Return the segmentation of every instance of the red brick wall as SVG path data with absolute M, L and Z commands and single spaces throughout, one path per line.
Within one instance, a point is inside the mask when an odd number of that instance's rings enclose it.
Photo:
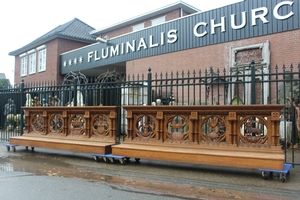
M 198 72 L 201 68 L 201 70 L 209 69 L 211 65 L 215 69 L 219 68 L 223 69 L 225 67 L 228 71 L 230 62 L 230 54 L 231 48 L 241 47 L 255 44 L 264 43 L 268 40 L 270 44 L 271 59 L 270 63 L 273 70 L 277 63 L 281 70 L 283 64 L 289 65 L 293 64 L 295 69 L 300 61 L 300 29 L 297 30 L 269 35 L 224 43 L 213 45 L 182 51 L 155 56 L 126 62 L 126 71 L 127 75 L 138 74 L 147 74 L 148 68 L 150 67 L 153 73 L 158 72 L 174 72 L 178 71 L 180 72 L 189 70 Z
M 142 23 L 145 23 L 145 28 L 151 26 L 151 20 L 164 16 L 166 16 L 166 21 L 168 21 L 179 18 L 180 16 L 180 9 L 178 9 L 164 14 L 163 15 L 159 15 L 152 18 L 146 19 L 148 20 L 138 22 L 129 26 L 124 27 L 110 32 L 102 33 L 102 37 L 104 38 L 107 34 L 108 38 L 112 38 L 125 34 L 132 32 L 132 26 Z M 187 15 L 187 13 L 184 14 Z
M 35 74 L 28 74 L 28 71 L 26 76 L 21 77 L 20 74 L 21 59 L 19 55 L 15 56 L 15 83 L 17 84 L 21 82 L 23 78 L 25 83 L 26 82 L 37 82 L 60 81 L 64 78 L 60 76 L 59 71 L 60 62 L 59 59 L 59 55 L 68 51 L 82 47 L 87 45 L 86 43 L 78 42 L 59 38 L 53 40 L 46 43 L 45 42 L 46 48 L 46 71 L 40 72 L 38 72 L 38 51 L 36 51 L 36 63 L 37 67 L 36 72 Z M 29 70 L 29 63 L 28 64 L 27 66 L 28 70 Z M 29 58 L 28 57 L 28 62 L 29 62 Z M 39 46 L 35 47 L 36 48 Z

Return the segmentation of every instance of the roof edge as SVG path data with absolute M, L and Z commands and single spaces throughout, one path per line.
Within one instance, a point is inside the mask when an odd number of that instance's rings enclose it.
M 124 21 L 122 21 L 120 22 L 104 28 L 96 30 L 90 32 L 91 35 L 97 36 L 103 32 L 108 32 L 108 31 L 117 29 L 142 20 L 145 18 L 149 18 L 155 15 L 158 15 L 162 13 L 166 12 L 170 9 L 176 9 L 181 8 L 188 12 L 192 14 L 195 13 L 201 12 L 202 11 L 182 1 L 179 1 L 174 3 L 151 11 L 137 16 Z
M 85 42 L 83 43 L 88 43 L 88 44 L 96 42 L 96 39 L 91 39 L 76 37 L 72 36 L 68 36 L 63 34 L 62 33 L 70 27 L 76 22 L 79 22 L 85 26 L 89 27 L 90 29 L 94 29 L 94 28 L 81 20 L 75 17 L 70 21 L 63 24 L 57 26 L 33 41 L 22 47 L 8 53 L 9 56 L 15 56 L 35 47 L 48 42 L 54 39 L 58 38 L 62 38 L 74 41 Z M 88 35 L 92 38 L 94 36 L 90 35 Z M 86 32 L 87 35 L 90 32 Z M 63 27 L 62 29 L 60 28 Z
M 29 49 L 31 49 L 36 48 L 36 47 L 49 42 L 55 39 L 60 39 L 58 38 L 65 39 L 74 41 L 83 42 L 88 44 L 92 44 L 96 42 L 96 38 L 95 40 L 86 40 L 74 37 L 67 37 L 64 35 L 62 35 L 58 33 L 52 36 L 39 41 L 35 43 L 29 44 L 31 45 L 26 45 L 16 50 L 12 51 L 7 54 L 10 56 L 16 56 L 20 54 Z

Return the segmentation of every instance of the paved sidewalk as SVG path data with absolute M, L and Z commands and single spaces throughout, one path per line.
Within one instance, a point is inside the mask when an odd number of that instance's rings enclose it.
M 28 190 L 35 188 L 39 188 L 39 181 L 50 181 L 53 179 L 55 185 L 56 178 L 63 178 L 62 182 L 78 182 L 88 189 L 88 184 L 91 188 L 91 196 L 93 192 L 93 187 L 109 191 L 106 195 L 108 198 L 110 193 L 126 192 L 126 195 L 141 194 L 145 195 L 144 199 L 148 199 L 147 195 L 154 195 L 156 199 L 174 199 L 175 197 L 187 199 L 243 199 L 248 200 L 259 199 L 299 199 L 300 195 L 300 166 L 293 167 L 285 183 L 281 182 L 276 175 L 268 180 L 263 179 L 260 172 L 256 169 L 240 169 L 190 164 L 145 160 L 141 160 L 138 164 L 133 159 L 124 165 L 116 163 L 95 162 L 89 154 L 80 154 L 72 152 L 36 148 L 34 152 L 24 149 L 24 147 L 17 147 L 17 152 L 7 151 L 3 145 L 3 149 L 0 153 L 1 160 L 0 165 L 0 186 L 6 185 L 6 189 L 17 189 L 11 185 L 16 182 L 13 176 L 5 177 L 6 174 L 15 173 L 29 173 L 24 176 L 17 176 L 26 182 L 25 177 L 30 178 L 30 182 L 36 182 L 37 184 L 25 184 Z M 298 158 L 299 151 L 296 152 Z M 49 183 L 50 188 L 52 183 Z
M 177 198 L 160 195 L 148 194 L 140 192 L 129 191 L 119 190 L 102 183 L 94 183 L 83 180 L 69 178 L 49 176 L 38 176 L 34 174 L 25 172 L 5 172 L 0 170 L 0 199 L 11 199 L 34 200 L 54 200 L 52 199 L 60 200 L 64 200 L 101 199 L 120 200 L 118 199 L 127 200 L 166 200 L 181 199 Z

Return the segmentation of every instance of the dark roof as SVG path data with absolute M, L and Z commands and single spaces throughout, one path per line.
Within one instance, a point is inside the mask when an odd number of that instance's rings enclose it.
M 56 38 L 63 38 L 76 41 L 85 42 L 89 44 L 96 42 L 96 40 L 94 36 L 90 35 L 91 31 L 95 30 L 94 28 L 88 25 L 80 20 L 76 18 L 74 18 L 74 19 L 62 25 L 60 25 L 47 33 L 28 44 L 16 50 L 9 53 L 9 55 L 15 56 L 19 54 L 23 53 L 47 42 Z

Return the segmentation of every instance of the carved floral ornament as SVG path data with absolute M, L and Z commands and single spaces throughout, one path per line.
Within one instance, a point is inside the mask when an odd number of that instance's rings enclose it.
M 41 114 L 33 114 L 31 120 L 31 126 L 33 130 L 33 131 L 38 132 L 44 132 L 44 119 Z
M 108 135 L 110 126 L 110 124 L 109 120 L 107 116 L 102 114 L 98 114 L 100 115 L 95 115 L 93 118 L 93 133 L 97 136 L 104 136 Z
M 62 115 L 58 114 L 54 114 L 50 116 L 50 131 L 54 133 L 63 133 L 63 130 L 64 124 Z
M 203 120 L 200 126 L 201 127 L 201 131 L 202 139 L 206 142 L 221 142 L 225 141 L 226 136 L 225 133 L 226 131 L 225 120 L 223 117 L 219 116 L 206 116 Z

